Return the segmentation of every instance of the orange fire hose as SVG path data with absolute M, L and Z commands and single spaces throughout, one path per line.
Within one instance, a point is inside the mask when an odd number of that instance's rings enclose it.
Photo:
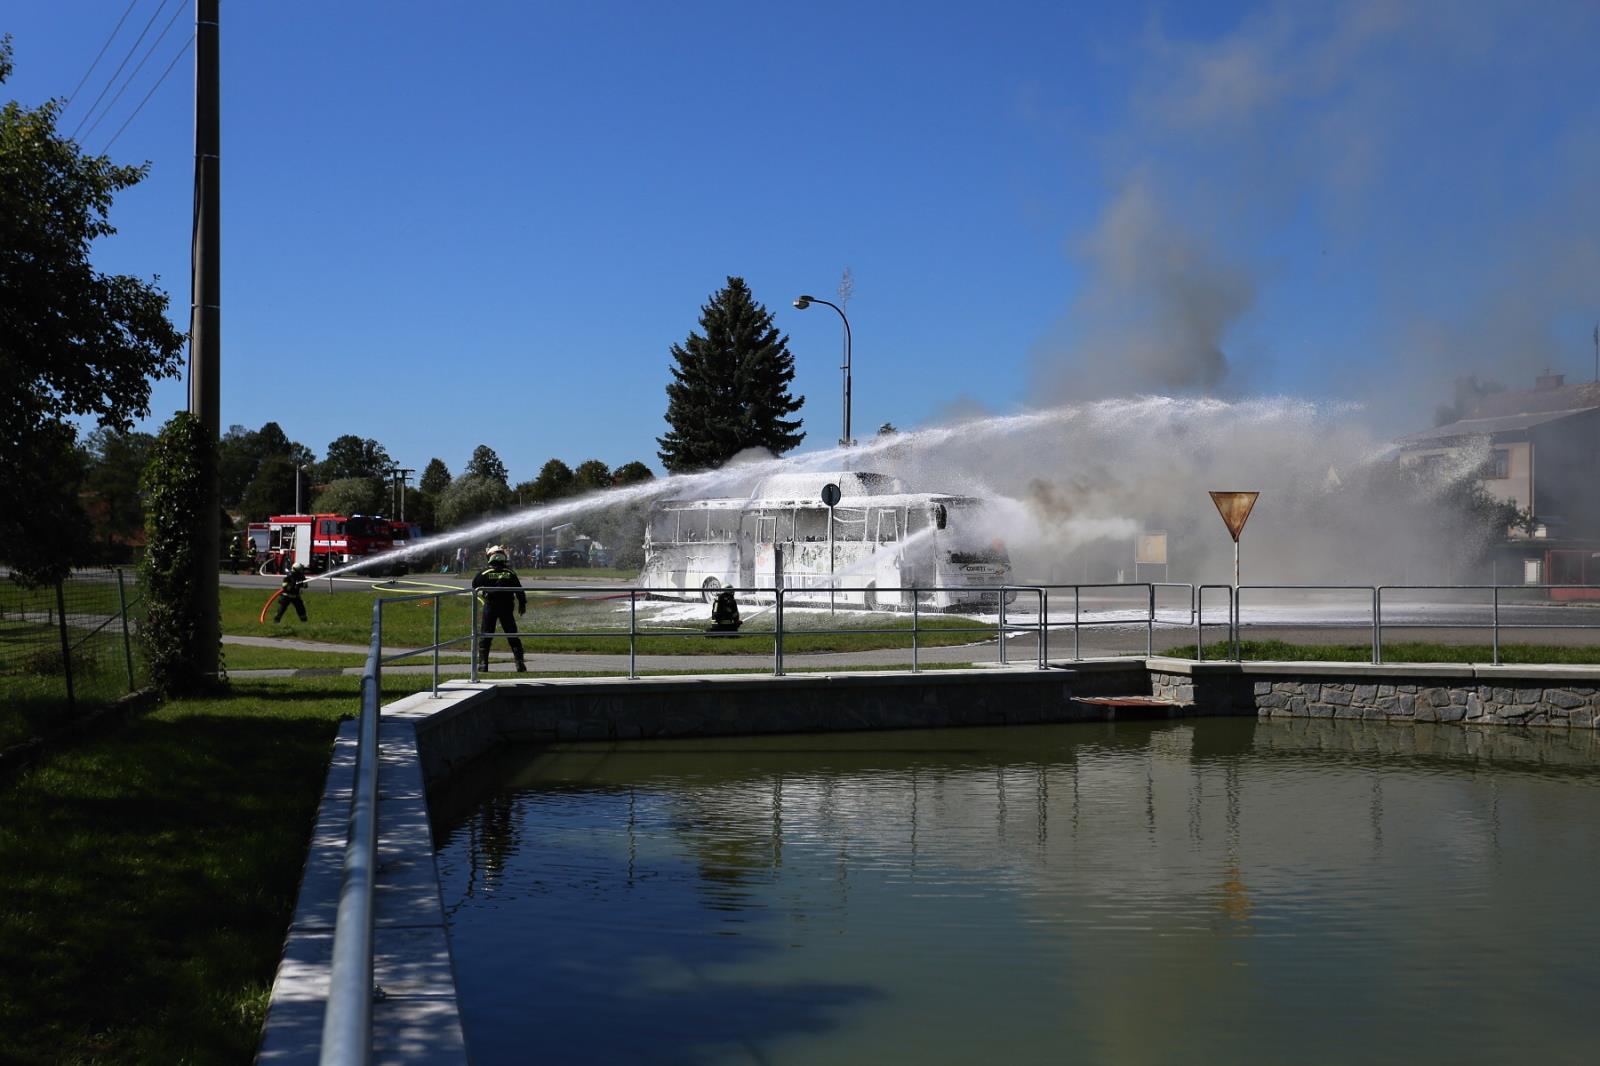
M 262 606 L 258 621 L 264 624 L 266 614 L 271 605 L 281 594 L 283 590 L 280 588 L 273 592 L 273 593 Z

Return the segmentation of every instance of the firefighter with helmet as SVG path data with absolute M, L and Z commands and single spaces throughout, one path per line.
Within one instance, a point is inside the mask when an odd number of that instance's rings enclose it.
M 731 589 L 723 589 L 715 598 L 713 605 L 711 632 L 736 632 L 742 624 L 734 593 Z
M 306 608 L 301 597 L 302 591 L 307 581 L 305 564 L 297 563 L 286 572 L 282 580 L 278 606 L 274 620 L 275 624 L 281 621 L 288 607 L 292 604 L 301 622 L 306 622 L 308 618 Z
M 473 578 L 471 586 L 474 590 L 483 589 L 478 658 L 480 669 L 487 669 L 493 632 L 497 623 L 508 636 L 508 642 L 514 656 L 517 672 L 525 672 L 524 649 L 519 637 L 515 636 L 518 630 L 511 608 L 514 591 L 518 615 L 525 613 L 526 597 L 517 574 L 510 568 L 507 554 L 501 546 L 495 545 L 489 556 L 489 566 Z

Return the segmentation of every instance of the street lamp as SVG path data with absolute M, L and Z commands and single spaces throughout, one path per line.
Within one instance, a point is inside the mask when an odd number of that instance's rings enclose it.
M 853 444 L 851 437 L 851 331 L 847 316 L 841 308 L 831 302 L 808 295 L 801 295 L 792 303 L 797 310 L 806 310 L 813 302 L 831 307 L 839 314 L 843 322 L 845 334 L 845 358 L 841 368 L 843 372 L 843 433 L 841 444 L 848 447 Z

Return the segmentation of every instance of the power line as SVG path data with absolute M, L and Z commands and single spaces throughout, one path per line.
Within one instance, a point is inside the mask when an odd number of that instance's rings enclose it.
M 104 43 L 93 61 L 67 99 L 68 106 L 78 93 L 86 82 L 114 39 L 129 15 L 140 0 L 130 0 L 130 2 L 110 35 Z
M 122 72 L 127 63 L 142 42 L 156 19 L 171 0 L 163 0 L 152 15 L 139 35 L 90 107 L 89 112 L 82 117 L 68 138 L 72 140 L 77 140 L 79 130 L 83 127 L 85 121 L 97 110 L 100 103 Z
M 94 130 L 111 112 L 120 98 L 137 76 L 178 18 L 184 12 L 184 8 L 180 5 L 158 36 L 133 70 L 124 81 L 100 115 L 84 132 L 83 136 L 85 140 L 92 134 Z
M 194 42 L 195 36 L 191 34 L 169 65 L 133 111 L 101 150 L 100 154 L 105 155 L 120 135 L 129 125 L 164 81 L 187 51 L 190 45 Z

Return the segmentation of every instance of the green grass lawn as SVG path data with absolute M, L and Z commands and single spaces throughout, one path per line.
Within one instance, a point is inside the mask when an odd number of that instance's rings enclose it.
M 357 710 L 359 678 L 239 680 L 228 697 L 176 701 L 64 747 L 0 789 L 0 974 L 0 1061 L 23 1064 L 94 1063 L 249 1063 L 254 1055 L 338 721 Z M 390 676 L 383 685 L 388 699 L 427 687 L 427 678 Z
M 71 647 L 71 680 L 75 706 L 67 704 L 68 676 L 62 652 L 60 628 L 43 622 L 17 620 L 16 614 L 0 620 L 0 749 L 66 727 L 74 719 L 116 700 L 130 691 L 128 672 L 128 647 L 124 645 L 120 627 L 93 628 L 99 623 L 69 611 L 68 640 Z M 135 684 L 142 683 L 143 666 L 134 658 Z
M 1273 640 L 1240 642 L 1240 656 L 1246 660 L 1371 662 L 1371 644 L 1327 645 L 1294 644 Z M 1383 646 L 1384 663 L 1464 663 L 1489 664 L 1494 659 L 1491 645 L 1453 645 L 1418 642 L 1386 642 Z M 1600 664 L 1600 646 L 1578 647 L 1547 645 L 1507 644 L 1500 647 L 1501 664 Z M 1227 659 L 1232 653 L 1226 641 L 1205 645 L 1205 657 L 1209 659 Z M 1169 648 L 1159 654 L 1192 659 L 1196 647 L 1190 644 Z
M 369 641 L 373 599 L 379 595 L 356 591 L 324 592 L 313 583 L 304 596 L 309 618 L 302 624 L 292 611 L 277 625 L 270 620 L 259 622 L 260 609 L 269 593 L 259 589 L 221 588 L 223 631 L 228 634 L 266 636 L 363 646 Z M 546 632 L 556 636 L 523 637 L 530 652 L 624 654 L 628 651 L 626 600 L 571 599 L 542 593 L 536 587 L 527 592 L 528 611 L 517 621 L 523 633 Z M 910 646 L 911 618 L 858 611 L 841 611 L 831 619 L 821 612 L 793 612 L 785 617 L 785 650 L 795 652 L 856 651 Z M 640 650 L 655 654 L 767 654 L 772 646 L 773 612 L 750 607 L 746 626 L 739 637 L 710 639 L 703 636 L 710 616 L 672 624 L 647 621 L 663 605 L 640 600 L 640 631 L 652 634 L 639 640 Z M 434 598 L 388 605 L 383 615 L 385 647 L 417 647 L 432 644 Z M 993 639 L 995 627 L 967 619 L 938 615 L 919 618 L 919 644 L 928 647 L 951 646 Z M 469 599 L 464 596 L 439 597 L 440 635 L 445 638 L 470 634 Z M 807 627 L 844 629 L 838 634 L 806 633 Z M 596 636 L 592 633 L 614 633 L 618 636 Z

